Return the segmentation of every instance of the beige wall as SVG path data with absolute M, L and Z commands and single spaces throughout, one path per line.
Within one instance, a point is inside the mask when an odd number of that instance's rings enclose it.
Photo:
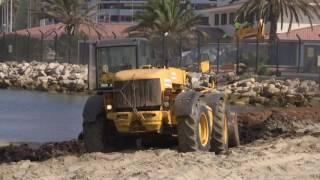
M 300 25 L 295 21 L 293 21 L 293 22 L 291 30 L 293 30 L 303 28 L 310 27 L 309 21 L 307 17 L 305 16 L 301 16 L 300 19 Z M 281 23 L 279 20 L 278 24 L 278 28 L 277 32 L 279 33 L 288 32 L 288 29 L 290 20 L 287 16 L 284 20 L 283 27 L 281 30 Z M 320 25 L 320 19 L 315 16 L 314 17 L 313 21 L 313 25 Z

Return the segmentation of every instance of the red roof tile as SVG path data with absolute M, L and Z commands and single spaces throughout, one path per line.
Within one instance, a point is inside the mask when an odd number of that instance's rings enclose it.
M 100 34 L 100 39 L 109 39 L 114 38 L 115 35 L 118 38 L 123 38 L 128 36 L 128 34 L 124 32 L 125 29 L 133 25 L 131 24 L 124 24 L 122 23 L 116 24 L 100 23 L 96 25 L 96 29 L 99 33 L 98 35 L 98 33 L 92 28 L 87 27 L 83 25 L 80 26 L 80 32 L 81 32 L 87 35 L 90 40 L 94 40 L 99 39 L 99 35 Z M 19 35 L 23 35 L 27 36 L 29 31 L 32 38 L 41 38 L 41 32 L 45 34 L 44 35 L 45 39 L 54 39 L 55 35 L 54 31 L 56 32 L 58 36 L 65 34 L 64 28 L 62 23 L 57 23 L 59 24 L 55 24 L 43 26 L 20 30 L 19 30 L 15 32 Z
M 278 33 L 278 35 L 279 39 L 284 40 L 298 40 L 297 35 L 300 36 L 301 40 L 320 40 L 320 25 L 315 25 L 317 26 L 313 26 L 313 28 L 310 27 L 293 30 L 287 33 Z

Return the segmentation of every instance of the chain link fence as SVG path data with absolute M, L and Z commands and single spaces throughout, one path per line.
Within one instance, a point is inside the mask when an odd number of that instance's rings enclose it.
M 320 59 L 320 41 L 306 41 L 302 40 L 290 41 L 278 40 L 273 43 L 267 41 L 261 42 L 254 40 L 239 41 L 222 39 L 216 39 L 212 37 L 208 40 L 200 35 L 194 35 L 187 38 L 183 37 L 155 37 L 150 42 L 153 48 L 154 57 L 157 61 L 157 65 L 162 65 L 166 64 L 176 67 L 183 67 L 192 70 L 197 70 L 199 61 L 204 60 L 210 60 L 211 70 L 218 73 L 224 72 L 235 71 L 239 73 L 243 71 L 267 75 L 285 73 L 308 73 L 315 74 L 319 72 L 317 64 Z M 24 61 L 29 62 L 33 60 L 43 62 L 56 62 L 78 64 L 88 64 L 89 58 L 89 50 L 88 41 L 83 37 L 76 37 L 64 35 L 59 36 L 54 30 L 50 34 L 41 32 L 41 36 L 32 36 L 27 30 L 26 33 L 21 35 L 16 33 L 0 34 L 0 62 L 9 61 L 15 61 L 20 62 Z
M 223 72 L 235 71 L 241 73 L 242 71 L 255 73 L 263 75 L 279 75 L 282 73 L 302 73 L 315 74 L 319 73 L 318 61 L 320 61 L 320 41 L 291 41 L 277 40 L 276 42 L 272 43 L 266 41 L 260 42 L 255 40 L 249 41 L 232 41 L 218 40 L 214 42 L 198 43 L 199 46 L 188 49 L 183 49 L 181 53 L 182 64 L 194 64 L 201 60 L 209 59 L 211 66 L 211 70 L 218 73 Z
M 0 36 L 0 62 L 8 61 L 12 61 L 23 62 L 21 61 L 29 62 L 33 61 L 48 62 L 55 62 L 75 64 L 85 64 L 89 63 L 83 59 L 79 59 L 79 41 L 86 41 L 86 39 L 82 37 L 64 35 L 58 36 L 57 32 L 53 31 L 49 33 L 50 34 L 41 32 L 41 34 L 39 37 L 33 36 L 26 30 L 26 34 L 8 33 L 9 34 L 3 33 Z

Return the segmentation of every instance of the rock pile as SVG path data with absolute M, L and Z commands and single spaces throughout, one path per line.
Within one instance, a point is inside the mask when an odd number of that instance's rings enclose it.
M 81 92 L 87 90 L 88 86 L 88 69 L 86 65 L 75 65 L 64 63 L 43 63 L 33 61 L 29 63 L 24 63 L 10 62 L 0 63 L 0 88 L 20 88 L 34 90 L 50 91 L 63 92 Z
M 301 80 L 297 79 L 291 80 L 278 80 L 272 79 L 259 82 L 254 78 L 239 80 L 237 76 L 233 73 L 221 76 L 219 79 L 225 81 L 234 83 L 224 86 L 220 86 L 219 89 L 228 95 L 230 103 L 245 105 L 249 104 L 259 106 L 309 106 L 307 105 L 316 106 L 320 105 L 320 85 L 314 81 L 308 80 Z M 26 63 L 8 62 L 0 63 L 0 88 L 15 88 L 59 92 L 67 93 L 68 92 L 82 92 L 88 90 L 88 70 L 87 65 L 78 65 L 63 63 L 54 63 L 34 62 Z
M 221 87 L 219 89 L 227 94 L 230 102 L 235 104 L 244 105 L 249 104 L 258 106 L 262 105 L 267 106 L 285 107 L 292 106 L 316 106 L 320 105 L 320 86 L 315 81 L 294 79 L 295 80 L 277 80 L 273 79 L 269 80 L 265 80 L 258 82 L 253 78 L 248 78 L 250 79 L 241 80 L 232 84 Z

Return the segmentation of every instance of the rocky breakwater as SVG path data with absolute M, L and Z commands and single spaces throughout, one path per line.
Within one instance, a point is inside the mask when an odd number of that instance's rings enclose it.
M 14 88 L 34 90 L 48 91 L 68 93 L 69 92 L 82 92 L 88 89 L 88 69 L 86 65 L 76 65 L 64 63 L 46 63 L 38 62 L 32 61 L 34 62 L 26 63 L 8 62 L 0 63 L 0 88 Z
M 259 106 L 287 107 L 292 106 L 300 107 L 303 106 L 320 106 L 320 85 L 314 81 L 308 80 L 291 79 L 285 80 L 277 80 L 273 79 L 269 80 L 264 80 L 258 83 L 255 78 L 248 78 L 250 79 L 241 80 L 232 84 L 220 87 L 219 89 L 224 92 L 228 95 L 229 102 L 239 105 L 245 105 L 249 104 Z

